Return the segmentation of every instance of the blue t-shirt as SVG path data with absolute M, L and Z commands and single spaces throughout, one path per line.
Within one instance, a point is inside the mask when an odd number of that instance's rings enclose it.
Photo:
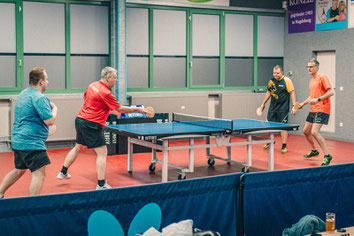
M 14 111 L 14 124 L 12 132 L 12 148 L 18 150 L 46 150 L 45 142 L 48 137 L 49 127 L 45 124 L 43 120 L 49 119 L 53 117 L 52 110 L 50 104 L 50 100 L 46 97 L 38 90 L 32 87 L 28 87 L 19 94 L 16 105 Z

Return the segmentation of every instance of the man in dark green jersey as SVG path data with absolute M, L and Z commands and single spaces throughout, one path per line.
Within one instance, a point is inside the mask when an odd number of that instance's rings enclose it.
M 269 121 L 283 123 L 287 123 L 290 104 L 290 96 L 293 105 L 296 103 L 296 97 L 294 87 L 292 81 L 287 77 L 283 75 L 283 70 L 280 65 L 276 65 L 273 69 L 273 78 L 269 80 L 268 85 L 267 92 L 261 106 L 262 112 L 264 109 L 266 104 L 271 96 L 271 100 L 268 112 L 267 119 Z M 287 145 L 288 131 L 282 131 L 281 134 L 282 146 L 281 153 L 287 153 Z M 291 111 L 294 116 L 296 111 L 293 107 Z M 269 144 L 267 144 L 263 147 L 268 150 Z

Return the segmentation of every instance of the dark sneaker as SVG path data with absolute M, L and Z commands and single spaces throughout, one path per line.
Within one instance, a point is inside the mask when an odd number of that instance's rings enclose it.
M 333 159 L 331 155 L 326 155 L 328 156 L 325 156 L 323 161 L 321 165 L 322 166 L 326 166 L 330 164 L 332 160 Z
M 312 150 L 307 154 L 303 156 L 306 158 L 311 158 L 319 155 L 319 152 L 316 150 Z
M 287 147 L 285 147 L 281 149 L 281 153 L 285 154 L 285 153 L 289 152 L 287 151 Z
M 0 194 L 0 199 L 3 199 L 4 197 L 4 195 L 2 194 Z
M 271 143 L 266 143 L 268 144 L 265 144 L 263 148 L 267 150 L 269 148 L 270 144 Z M 275 145 L 275 140 L 274 143 Z

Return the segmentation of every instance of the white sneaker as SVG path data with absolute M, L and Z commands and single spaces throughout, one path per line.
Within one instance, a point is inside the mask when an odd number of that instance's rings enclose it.
M 70 179 L 71 177 L 72 176 L 68 173 L 64 175 L 62 172 L 59 172 L 58 176 L 57 174 L 57 179 L 63 180 L 64 179 Z
M 96 190 L 100 190 L 111 189 L 112 187 L 106 183 L 102 186 L 102 187 L 98 185 L 97 184 Z

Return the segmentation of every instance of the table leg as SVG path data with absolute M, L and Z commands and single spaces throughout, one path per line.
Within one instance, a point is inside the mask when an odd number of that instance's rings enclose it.
M 252 136 L 253 135 L 249 134 L 247 136 L 247 143 L 248 141 L 247 148 L 247 166 L 250 167 L 252 166 L 252 143 L 251 145 L 252 140 Z
M 162 166 L 162 182 L 167 182 L 168 180 L 168 149 L 167 151 L 168 145 L 168 139 L 163 139 L 163 148 L 162 153 L 163 151 Z
M 269 149 L 269 153 L 268 168 L 269 171 L 273 171 L 274 169 L 274 133 L 270 133 L 270 140 L 271 140 Z
M 208 157 L 210 154 L 210 149 L 208 146 L 206 149 L 206 156 Z M 206 139 L 206 144 L 210 144 L 210 136 L 207 136 Z
M 230 164 L 231 158 L 231 146 L 226 146 L 227 152 L 227 158 L 228 162 L 226 163 Z
M 189 150 L 189 166 L 188 168 L 190 172 L 194 172 L 194 150 L 195 149 L 191 148 Z M 190 148 L 191 147 L 195 146 L 194 145 L 194 138 L 190 138 L 189 141 Z
M 152 163 L 155 163 L 157 159 L 156 154 L 156 149 L 152 148 Z M 156 144 L 157 140 L 155 138 L 154 140 L 153 138 L 152 143 Z
M 128 137 L 128 166 L 127 168 L 129 173 L 131 173 L 133 168 L 133 145 L 135 144 L 131 143 L 131 137 Z

